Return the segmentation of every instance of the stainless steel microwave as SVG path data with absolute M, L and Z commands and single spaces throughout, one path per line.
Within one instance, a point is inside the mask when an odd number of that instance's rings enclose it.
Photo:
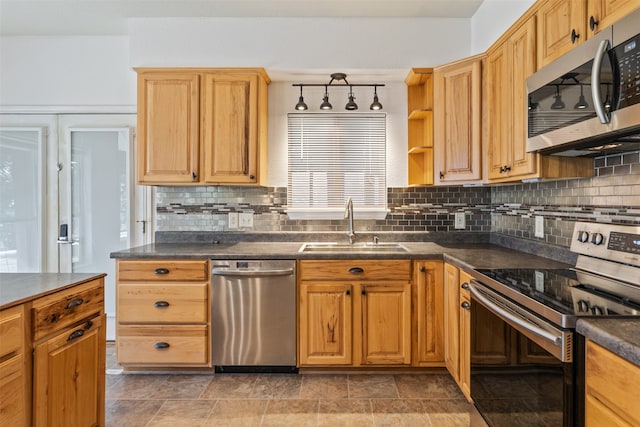
M 527 151 L 566 156 L 586 156 L 640 150 L 640 9 L 605 29 L 532 75 L 526 81 L 528 98 L 527 109 Z

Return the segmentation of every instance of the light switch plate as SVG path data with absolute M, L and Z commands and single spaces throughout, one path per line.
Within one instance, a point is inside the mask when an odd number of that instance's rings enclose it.
M 466 226 L 466 222 L 465 213 L 463 212 L 455 212 L 455 229 L 464 229 Z
M 231 229 L 237 229 L 239 224 L 239 216 L 238 212 L 229 212 L 228 215 L 228 228 Z
M 239 215 L 239 224 L 241 228 L 249 228 L 253 227 L 253 213 L 249 212 L 241 212 Z
M 544 217 L 542 216 L 536 216 L 535 219 L 535 227 L 534 236 L 540 238 L 544 238 Z

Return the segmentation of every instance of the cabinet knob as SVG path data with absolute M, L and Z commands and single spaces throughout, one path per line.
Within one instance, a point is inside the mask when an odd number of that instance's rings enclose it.
M 249 175 L 249 179 L 252 180 L 256 179 L 255 178 L 255 176 L 253 175 Z
M 589 20 L 589 26 L 591 30 L 592 31 L 596 30 L 595 29 L 599 24 L 599 20 L 597 20 L 593 17 L 595 16 L 591 16 Z
M 197 176 L 195 172 L 192 172 L 192 181 L 196 181 L 197 180 Z
M 165 349 L 170 347 L 170 344 L 166 342 L 158 342 L 154 344 L 154 348 L 157 349 Z
M 359 267 L 351 267 L 353 268 L 349 268 L 348 272 L 351 274 L 360 274 L 364 273 L 364 269 L 363 269 Z
M 425 271 L 426 273 L 426 267 L 422 266 L 421 266 L 419 270 L 419 271 L 424 273 Z
M 442 171 L 439 172 L 439 177 L 440 179 L 444 179 L 444 175 Z
M 166 301 L 157 301 L 154 303 L 154 307 L 161 308 L 165 307 L 169 307 L 170 303 Z
M 365 296 L 366 294 L 366 290 L 364 289 L 361 290 L 361 295 Z
M 351 291 L 350 290 L 346 290 L 345 293 L 348 297 L 351 293 Z
M 466 282 L 464 282 L 461 286 L 462 289 L 469 290 L 470 288 L 468 283 Z
M 461 308 L 466 310 L 470 310 L 471 306 L 470 305 L 468 302 L 464 301 L 465 302 L 461 303 Z
M 572 44 L 575 44 L 577 40 L 580 36 L 578 33 L 576 33 L 575 29 L 572 29 L 571 36 L 571 40 Z
M 165 268 L 158 268 L 154 270 L 154 273 L 160 275 L 165 275 L 169 273 L 169 269 Z

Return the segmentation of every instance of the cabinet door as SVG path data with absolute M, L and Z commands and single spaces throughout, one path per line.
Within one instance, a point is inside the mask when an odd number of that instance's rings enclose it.
M 414 364 L 419 366 L 436 364 L 441 367 L 444 360 L 444 348 L 443 289 L 443 261 L 417 261 L 414 266 L 415 306 L 414 312 L 416 328 L 415 351 Z
M 434 148 L 437 161 L 436 178 L 439 182 L 469 181 L 481 179 L 481 58 L 474 58 L 440 68 L 434 72 Z
M 105 336 L 103 325 L 103 316 L 97 316 L 74 328 L 70 328 L 36 345 L 34 349 L 33 399 L 34 411 L 34 425 L 39 426 L 57 425 L 62 426 L 104 426 Z
M 509 166 L 511 155 L 510 148 L 512 108 L 512 96 L 510 92 L 511 82 L 508 59 L 508 47 L 506 42 L 488 55 L 486 60 L 487 68 L 487 104 L 486 119 L 488 124 L 487 129 L 488 158 L 487 163 L 489 179 L 503 178 L 505 166 Z
M 205 174 L 204 181 L 210 183 L 255 183 L 257 174 L 258 146 L 258 75 L 208 73 L 204 75 L 203 148 Z
M 360 291 L 361 321 L 362 333 L 358 335 L 362 340 L 362 364 L 411 364 L 411 284 L 407 282 L 386 282 L 382 284 L 369 284 L 361 285 Z
M 460 290 L 460 326 L 459 355 L 460 359 L 459 370 L 459 385 L 466 398 L 471 402 L 470 391 L 470 347 L 471 305 L 470 292 L 462 287 L 466 285 L 471 281 L 471 276 L 464 271 L 460 271 L 459 278 Z
M 508 95 L 503 98 L 504 101 L 511 100 L 510 108 L 508 112 L 513 119 L 512 123 L 511 136 L 508 142 L 511 146 L 511 158 L 508 164 L 510 167 L 509 176 L 517 176 L 535 173 L 537 169 L 537 154 L 526 152 L 527 128 L 527 112 L 528 98 L 526 88 L 526 78 L 536 71 L 536 41 L 535 36 L 536 32 L 535 17 L 532 17 L 519 28 L 508 40 L 510 72 L 512 85 Z
M 309 365 L 352 365 L 352 288 L 351 284 L 338 283 L 304 282 L 300 284 L 299 323 L 299 362 L 300 366 Z
M 587 21 L 588 29 L 587 31 L 590 36 L 611 25 L 617 21 L 640 7 L 640 3 L 636 0 L 588 0 L 587 5 Z
M 199 75 L 192 73 L 143 73 L 138 74 L 138 145 L 137 149 L 138 167 L 138 182 L 143 183 L 155 184 L 174 183 L 190 183 L 199 181 L 199 119 Z
M 444 267 L 444 332 L 445 330 L 444 342 L 445 346 L 444 351 L 445 364 L 448 370 L 456 382 L 459 382 L 460 377 L 459 366 L 459 333 L 460 329 L 459 318 L 459 268 L 445 262 Z
M 543 67 L 570 50 L 587 37 L 586 27 L 586 0 L 550 0 L 542 4 L 537 13 L 537 23 L 538 33 L 537 37 L 538 55 L 538 69 Z

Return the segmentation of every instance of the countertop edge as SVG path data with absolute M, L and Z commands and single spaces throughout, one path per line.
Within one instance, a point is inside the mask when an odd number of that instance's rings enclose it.
M 640 367 L 640 319 L 634 318 L 590 318 L 586 319 L 578 319 L 576 327 L 576 331 L 590 340 L 625 359 L 639 367 Z

